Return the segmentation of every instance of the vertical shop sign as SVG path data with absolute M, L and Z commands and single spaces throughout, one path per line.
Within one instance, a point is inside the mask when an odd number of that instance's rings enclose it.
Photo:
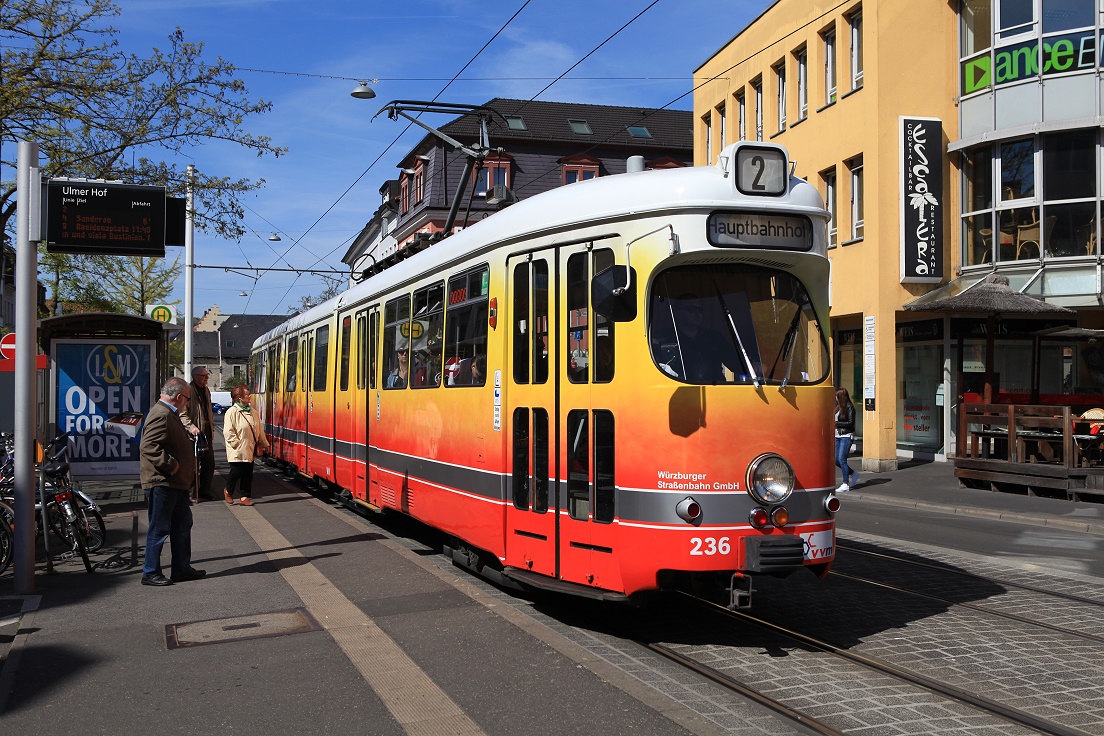
M 70 432 L 70 459 L 74 476 L 85 474 L 100 476 L 137 475 L 139 471 L 138 445 L 143 421 L 153 399 L 153 341 L 129 341 L 107 342 L 75 339 L 55 341 L 53 346 L 56 371 L 54 398 L 57 432 Z
M 909 118 L 900 116 L 900 161 L 901 283 L 939 283 L 943 277 L 943 140 L 941 120 L 934 118 Z
M 863 391 L 864 407 L 866 411 L 875 411 L 875 390 L 876 386 L 875 375 L 875 355 L 876 341 L 875 330 L 876 320 L 875 316 L 865 316 L 864 320 L 863 333 L 863 367 L 864 371 L 863 384 Z

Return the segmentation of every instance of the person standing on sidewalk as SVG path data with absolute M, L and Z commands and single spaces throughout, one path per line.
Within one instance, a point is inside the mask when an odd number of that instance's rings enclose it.
M 859 473 L 850 468 L 847 461 L 854 439 L 855 417 L 855 408 L 846 388 L 841 387 L 835 391 L 836 400 L 835 415 L 835 463 L 842 471 L 843 482 L 835 491 L 840 493 L 847 492 L 858 483 Z
M 192 440 L 179 415 L 189 400 L 189 386 L 182 378 L 170 378 L 162 386 L 159 399 L 146 416 L 140 443 L 140 479 L 146 498 L 148 513 L 148 526 L 143 569 L 141 581 L 142 585 L 161 586 L 202 578 L 206 573 L 190 566 L 192 515 L 189 505 L 189 496 L 194 480 L 196 459 Z M 170 542 L 172 578 L 163 577 L 160 559 L 162 549 L 166 540 Z
M 179 416 L 186 429 L 194 436 L 202 435 L 205 441 L 203 448 L 199 453 L 199 478 L 197 495 L 199 499 L 212 501 L 216 499 L 211 489 L 215 464 L 213 438 L 214 418 L 210 392 L 207 386 L 209 379 L 209 370 L 204 367 L 196 367 L 191 370 L 192 380 L 190 387 L 190 400 Z
M 251 395 L 247 386 L 239 385 L 232 389 L 231 394 L 234 404 L 224 415 L 224 440 L 230 469 L 224 494 L 224 500 L 229 504 L 234 504 L 234 497 L 240 481 L 241 490 L 238 503 L 243 506 L 252 506 L 251 493 L 254 459 L 263 455 L 269 445 L 258 415 L 250 403 Z

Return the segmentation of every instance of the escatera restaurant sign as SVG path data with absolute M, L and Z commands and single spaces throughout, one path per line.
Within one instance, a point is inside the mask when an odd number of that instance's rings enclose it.
M 937 283 L 942 281 L 944 256 L 943 217 L 943 139 L 941 119 L 900 116 L 900 203 L 901 283 Z

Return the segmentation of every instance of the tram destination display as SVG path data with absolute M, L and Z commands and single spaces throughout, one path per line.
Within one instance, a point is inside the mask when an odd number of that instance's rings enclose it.
M 47 183 L 47 251 L 53 253 L 69 253 L 161 257 L 165 256 L 166 234 L 166 188 L 159 186 L 144 186 L 98 181 L 61 179 L 52 179 Z

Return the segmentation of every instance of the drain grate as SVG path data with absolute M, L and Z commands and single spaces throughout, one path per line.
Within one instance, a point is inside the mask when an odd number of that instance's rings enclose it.
M 169 650 L 253 639 L 267 638 L 321 630 L 322 626 L 303 608 L 194 622 L 165 625 L 166 646 Z

